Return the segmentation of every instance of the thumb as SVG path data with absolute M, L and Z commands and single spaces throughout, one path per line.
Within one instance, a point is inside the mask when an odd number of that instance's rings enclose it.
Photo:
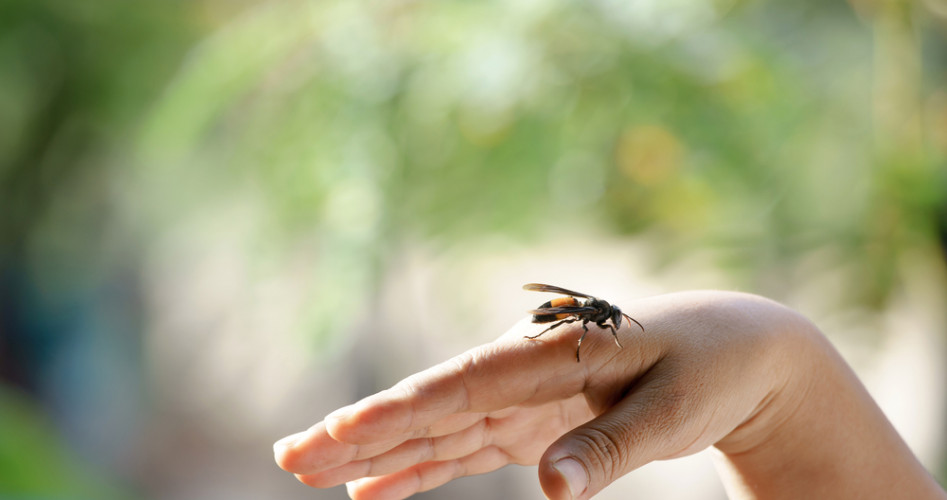
M 540 484 L 547 498 L 554 500 L 588 499 L 620 477 L 650 461 L 682 455 L 683 449 L 691 447 L 680 442 L 684 440 L 680 427 L 686 420 L 687 404 L 682 393 L 651 386 L 634 392 L 596 418 L 562 436 L 549 447 L 540 460 L 539 469 Z

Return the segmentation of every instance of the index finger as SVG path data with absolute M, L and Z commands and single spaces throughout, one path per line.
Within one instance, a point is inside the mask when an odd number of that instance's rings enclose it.
M 470 350 L 447 361 L 406 378 L 392 387 L 332 413 L 325 418 L 327 432 L 336 440 L 354 444 L 366 444 L 386 440 L 402 434 L 416 434 L 450 415 L 463 412 L 489 412 L 520 404 L 535 404 L 574 395 L 583 389 L 588 363 L 577 365 L 572 354 L 580 328 L 564 327 L 535 340 L 526 340 L 522 338 L 536 328 L 523 320 L 496 341 Z

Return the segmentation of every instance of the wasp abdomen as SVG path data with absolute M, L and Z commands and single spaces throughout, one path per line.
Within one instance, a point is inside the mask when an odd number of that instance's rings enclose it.
M 580 305 L 575 297 L 561 297 L 546 302 L 539 307 L 540 309 L 554 307 L 572 307 Z M 568 313 L 561 313 L 559 314 L 534 315 L 532 322 L 536 323 L 546 323 L 567 318 L 572 315 Z

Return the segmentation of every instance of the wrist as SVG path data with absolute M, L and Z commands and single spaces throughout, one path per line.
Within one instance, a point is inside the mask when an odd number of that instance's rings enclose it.
M 784 364 L 773 388 L 751 417 L 716 445 L 730 496 L 736 498 L 943 498 L 943 492 L 919 463 L 875 403 L 851 369 L 817 328 L 795 312 L 796 318 L 788 329 L 779 336 L 780 342 L 773 355 Z

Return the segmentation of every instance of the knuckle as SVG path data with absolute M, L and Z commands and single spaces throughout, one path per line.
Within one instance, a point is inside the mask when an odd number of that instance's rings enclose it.
M 611 429 L 606 426 L 598 428 L 587 428 L 575 436 L 586 452 L 584 458 L 590 474 L 596 474 L 592 471 L 599 471 L 606 479 L 611 480 L 623 471 L 628 461 L 627 443 L 622 438 L 622 429 Z
M 451 359 L 451 361 L 458 373 L 466 379 L 471 379 L 481 377 L 488 374 L 489 369 L 487 361 L 495 354 L 493 346 L 488 344 L 466 352 Z
M 471 406 L 471 398 L 473 395 L 469 388 L 470 386 L 470 380 L 476 376 L 478 364 L 477 357 L 473 355 L 465 355 L 453 358 L 451 362 L 458 375 L 459 389 L 460 394 L 457 411 L 465 411 Z
M 467 411 L 472 407 L 478 407 L 483 396 L 471 388 L 477 386 L 476 381 L 488 378 L 491 374 L 491 367 L 490 358 L 495 354 L 490 344 L 464 353 L 449 360 L 450 367 L 455 375 L 453 379 L 456 385 L 455 392 L 457 398 L 456 411 Z

